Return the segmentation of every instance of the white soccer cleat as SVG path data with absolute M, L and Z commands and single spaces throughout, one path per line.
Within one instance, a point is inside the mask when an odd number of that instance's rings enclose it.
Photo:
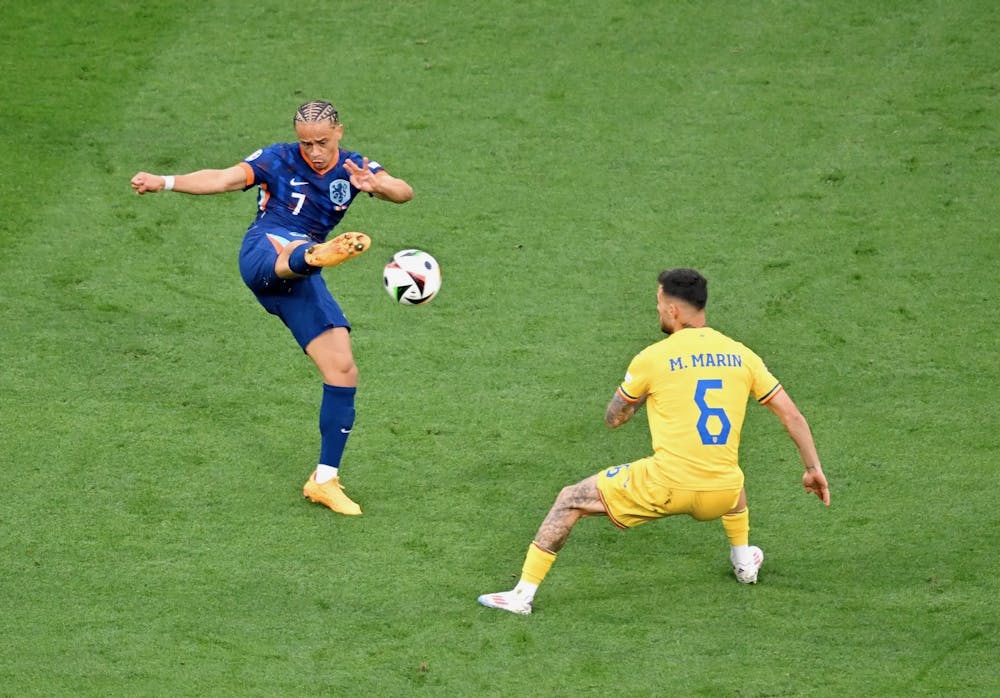
M 739 582 L 745 584 L 755 584 L 757 581 L 758 573 L 764 562 L 764 555 L 762 550 L 756 546 L 750 546 L 749 549 L 752 558 L 752 562 L 740 564 L 733 560 L 733 567 L 734 573 Z
M 477 598 L 478 602 L 484 606 L 504 610 L 521 615 L 529 615 L 532 611 L 532 603 L 521 594 L 514 590 L 482 595 Z

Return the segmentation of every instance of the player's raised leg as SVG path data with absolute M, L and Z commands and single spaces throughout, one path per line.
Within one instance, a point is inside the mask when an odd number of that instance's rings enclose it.
M 304 259 L 307 264 L 316 267 L 329 267 L 337 265 L 366 251 L 371 246 L 371 239 L 367 234 L 356 232 L 345 232 L 330 240 L 310 247 L 305 251 Z

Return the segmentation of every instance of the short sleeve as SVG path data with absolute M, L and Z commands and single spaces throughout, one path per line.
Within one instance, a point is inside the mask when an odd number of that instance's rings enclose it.
M 272 172 L 281 164 L 276 152 L 276 145 L 256 150 L 244 159 L 240 164 L 248 171 L 246 184 L 244 190 L 251 188 L 254 184 L 267 183 L 271 180 Z
M 751 391 L 755 398 L 759 404 L 765 404 L 777 394 L 781 388 L 781 384 L 773 375 L 759 356 L 752 354 L 752 361 L 750 362 L 751 378 Z
M 649 376 L 648 371 L 645 367 L 646 362 L 641 352 L 639 355 L 635 356 L 628 366 L 624 379 L 618 389 L 619 394 L 628 402 L 633 403 L 640 401 L 643 397 L 647 395 L 649 388 Z

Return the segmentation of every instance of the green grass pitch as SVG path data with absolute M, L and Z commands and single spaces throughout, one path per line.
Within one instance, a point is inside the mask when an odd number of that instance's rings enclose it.
M 1000 130 L 1000 13 L 992 1 L 555 2 L 231 3 L 222 0 L 84 4 L 3 2 L 0 167 L 0 695 L 9 696 L 415 696 L 998 696 L 997 436 Z M 644 415 L 617 432 L 603 427 L 603 411 L 632 354 L 659 337 L 654 305 L 655 275 L 666 266 L 696 266 L 710 278 L 709 322 L 758 350 L 810 420 L 833 491 L 829 511 L 801 491 L 796 450 L 767 411 L 751 407 L 741 453 L 751 500 L 752 539 L 768 553 L 760 584 L 748 589 L 731 579 L 722 525 L 670 519 L 623 533 L 597 518 L 580 523 L 525 619 L 478 607 L 476 595 L 512 586 L 533 533 L 560 486 L 648 452 Z M 343 225 L 374 236 L 370 253 L 324 275 L 351 318 L 362 385 L 342 475 L 366 515 L 350 520 L 304 502 L 299 491 L 316 460 L 319 378 L 279 322 L 259 308 L 238 277 L 236 255 L 255 195 L 135 197 L 127 182 L 136 170 L 171 173 L 232 165 L 260 146 L 290 138 L 293 109 L 313 97 L 333 100 L 347 125 L 344 145 L 366 153 L 415 186 L 409 205 L 359 201 Z M 444 289 L 427 307 L 400 308 L 381 289 L 381 267 L 395 249 L 426 248 L 442 262 Z

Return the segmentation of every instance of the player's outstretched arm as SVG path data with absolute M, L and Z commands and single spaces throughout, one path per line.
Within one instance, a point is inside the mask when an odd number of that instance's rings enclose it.
M 247 183 L 247 171 L 241 164 L 225 169 L 206 169 L 186 174 L 170 176 L 139 172 L 130 181 L 133 190 L 139 195 L 164 191 L 171 183 L 170 190 L 191 194 L 213 194 L 244 189 Z
M 798 449 L 805 469 L 802 480 L 805 490 L 814 494 L 826 505 L 830 506 L 830 496 L 829 487 L 819 459 L 808 423 L 788 394 L 782 388 L 766 405 L 780 420 Z
M 344 167 L 350 174 L 351 182 L 358 189 L 372 194 L 377 198 L 397 203 L 405 203 L 413 199 L 413 189 L 406 181 L 392 176 L 383 169 L 374 174 L 369 168 L 369 158 L 363 158 L 363 164 L 359 167 L 353 160 L 345 160 Z

